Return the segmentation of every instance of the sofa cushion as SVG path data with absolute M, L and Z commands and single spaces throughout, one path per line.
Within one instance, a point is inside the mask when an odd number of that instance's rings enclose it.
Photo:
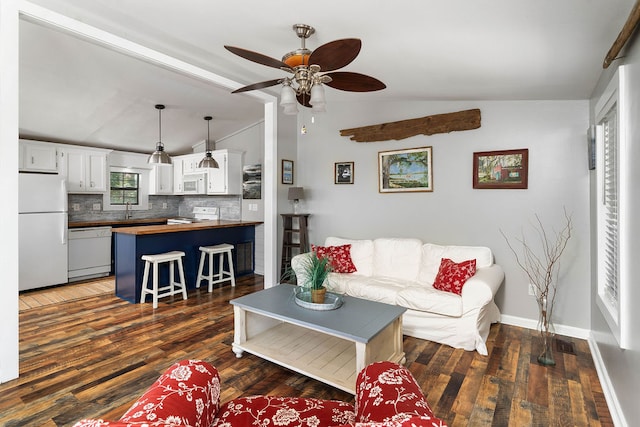
M 332 400 L 323 400 L 308 398 L 261 396 L 235 398 L 222 406 L 212 427 L 247 426 L 264 426 L 268 425 L 289 427 L 334 426 L 344 424 L 352 424 L 355 420 L 354 406 L 345 402 Z
M 476 260 L 474 259 L 457 263 L 447 258 L 443 258 L 437 275 L 434 281 L 433 287 L 438 290 L 451 292 L 460 296 L 465 282 L 476 273 Z
M 351 244 L 344 244 L 346 245 L 334 246 L 320 246 L 312 245 L 311 249 L 315 252 L 319 258 L 328 257 L 333 271 L 337 273 L 352 273 L 356 271 L 356 267 L 353 263 L 350 253 Z
M 420 286 L 410 286 L 399 291 L 396 298 L 396 304 L 400 306 L 415 310 L 453 317 L 461 317 L 463 313 L 462 297 L 453 293 L 435 289 L 429 286 Z
M 327 237 L 325 241 L 325 246 L 338 246 L 347 244 L 351 244 L 350 254 L 353 262 L 356 268 L 356 273 L 362 275 L 371 276 L 373 272 L 373 240 L 363 240 L 345 239 L 338 237 Z
M 412 283 L 416 284 L 415 282 L 411 282 L 401 279 L 389 277 L 380 277 L 376 276 L 370 277 L 355 276 L 345 284 L 346 294 L 355 297 L 395 305 L 397 293 Z
M 398 278 L 413 281 L 417 280 L 422 254 L 422 243 L 419 239 L 403 238 L 380 238 L 374 240 L 373 271 L 373 276 L 382 276 Z
M 432 285 L 438 272 L 442 258 L 448 258 L 458 263 L 467 260 L 476 259 L 476 268 L 483 268 L 493 266 L 493 256 L 491 250 L 486 247 L 458 246 L 443 246 L 427 243 L 422 246 L 422 254 L 420 267 L 418 275 L 418 282 L 425 284 Z

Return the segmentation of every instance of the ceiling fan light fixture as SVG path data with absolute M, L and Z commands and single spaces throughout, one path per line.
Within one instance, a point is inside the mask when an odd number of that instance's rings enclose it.
M 297 114 L 298 110 L 297 105 L 296 91 L 292 87 L 289 81 L 284 81 L 281 91 L 281 97 L 280 106 L 282 106 L 285 114 L 290 115 Z
M 158 111 L 159 117 L 159 139 L 156 145 L 155 151 L 149 156 L 148 161 L 149 164 L 171 164 L 172 162 L 170 157 L 164 150 L 164 146 L 161 139 L 161 113 L 165 106 L 161 104 L 154 105 Z
M 207 122 L 207 129 L 206 152 L 205 157 L 198 163 L 198 168 L 219 168 L 218 162 L 212 157 L 212 153 L 209 146 L 210 136 L 210 122 L 213 118 L 210 116 L 205 116 L 204 118 Z
M 312 87 L 310 96 L 309 103 L 312 107 L 313 111 L 322 112 L 326 111 L 326 104 L 324 88 L 321 83 L 315 83 Z

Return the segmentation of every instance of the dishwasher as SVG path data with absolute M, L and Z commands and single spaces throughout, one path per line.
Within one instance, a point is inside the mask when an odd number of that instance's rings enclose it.
M 93 278 L 108 276 L 111 270 L 111 238 L 112 232 L 110 226 L 102 226 L 98 227 L 93 227 L 73 228 L 68 230 L 68 278 L 69 282 Z

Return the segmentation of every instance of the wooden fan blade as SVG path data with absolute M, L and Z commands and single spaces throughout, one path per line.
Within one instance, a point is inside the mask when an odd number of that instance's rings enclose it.
M 310 98 L 310 96 L 305 93 L 301 93 L 296 96 L 299 103 L 300 104 L 308 108 L 311 108 L 311 106 L 309 102 Z
M 229 51 L 243 58 L 263 65 L 288 71 L 293 72 L 293 71 L 287 64 L 280 60 L 255 52 L 241 48 L 225 45 L 224 47 Z
M 230 93 L 239 93 L 254 90 L 263 88 L 273 86 L 277 84 L 282 83 L 284 79 L 280 78 L 282 79 L 277 79 L 266 81 L 256 83 L 236 89 Z
M 386 88 L 385 84 L 377 79 L 363 74 L 351 72 L 334 72 L 325 74 L 333 79 L 325 85 L 339 90 L 357 92 L 364 92 L 377 91 Z
M 309 64 L 315 64 L 320 66 L 322 71 L 331 71 L 336 70 L 345 66 L 352 62 L 359 54 L 361 47 L 361 43 L 360 39 L 350 38 L 337 40 L 324 44 L 313 51 L 309 59 Z

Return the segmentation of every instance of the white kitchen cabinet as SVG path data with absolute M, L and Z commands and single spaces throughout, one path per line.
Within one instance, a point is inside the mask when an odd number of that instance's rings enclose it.
M 158 164 L 154 165 L 150 173 L 149 183 L 150 181 L 149 195 L 160 195 L 173 194 L 174 173 L 173 169 L 175 168 L 170 164 Z
M 178 195 L 182 195 L 184 190 L 183 185 L 183 161 L 182 156 L 177 156 L 172 158 L 173 168 L 173 194 Z
M 242 160 L 243 152 L 224 149 L 218 150 L 212 152 L 212 157 L 218 162 L 219 168 L 212 168 L 206 169 L 208 174 L 207 179 L 207 194 L 216 195 L 225 195 L 242 194 Z
M 183 170 L 183 174 L 193 173 L 197 172 L 198 165 L 200 161 L 204 157 L 204 153 L 197 153 L 181 156 Z
M 47 172 L 58 173 L 58 148 L 56 144 L 37 141 L 23 140 L 19 140 L 19 170 L 33 172 Z
M 70 193 L 99 193 L 107 191 L 107 154 L 108 150 L 95 149 L 73 148 L 69 147 L 61 150 L 62 167 L 60 172 L 67 178 L 67 191 Z

